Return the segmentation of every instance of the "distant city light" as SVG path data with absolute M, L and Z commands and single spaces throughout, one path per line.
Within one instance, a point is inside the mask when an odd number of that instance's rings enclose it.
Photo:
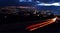
M 60 6 L 60 3 L 56 2 L 58 3 L 52 3 L 50 4 L 46 3 L 42 3 L 36 5 L 45 6 Z

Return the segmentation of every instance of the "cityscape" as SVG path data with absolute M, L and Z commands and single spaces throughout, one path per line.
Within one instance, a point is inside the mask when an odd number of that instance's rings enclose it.
M 16 32 L 19 33 L 17 32 L 22 33 L 60 33 L 60 0 L 0 0 L 1 4 L 0 2 L 0 32 Z

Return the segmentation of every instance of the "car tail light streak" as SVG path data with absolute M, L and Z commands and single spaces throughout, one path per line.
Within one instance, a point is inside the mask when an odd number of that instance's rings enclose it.
M 32 25 L 31 25 L 25 28 L 28 29 L 30 31 L 37 30 L 35 29 L 41 28 L 50 24 L 54 23 L 56 21 L 57 17 L 51 19 L 49 19 L 45 22 L 40 23 Z

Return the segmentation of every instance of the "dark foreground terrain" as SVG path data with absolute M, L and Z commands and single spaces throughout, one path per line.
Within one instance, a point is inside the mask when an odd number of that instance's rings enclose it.
M 0 17 L 0 32 L 13 32 L 18 33 L 16 32 L 23 33 L 59 33 L 60 29 L 59 31 L 60 25 L 60 21 L 58 20 L 54 23 L 50 25 L 46 26 L 42 28 L 36 29 L 38 30 L 32 31 L 32 32 L 25 29 L 27 26 L 35 23 L 39 23 L 40 20 L 28 21 L 24 21 L 20 20 L 20 19 L 21 18 L 17 17 L 12 16 L 6 17 L 3 15 L 1 16 Z M 17 19 L 15 18 L 19 18 Z M 27 20 L 27 19 L 26 18 L 26 20 Z

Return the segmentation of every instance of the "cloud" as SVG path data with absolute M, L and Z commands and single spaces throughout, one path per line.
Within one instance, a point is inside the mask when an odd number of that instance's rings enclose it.
M 58 2 L 54 3 L 47 4 L 49 3 L 42 3 L 36 5 L 45 6 L 60 6 L 60 3 Z

